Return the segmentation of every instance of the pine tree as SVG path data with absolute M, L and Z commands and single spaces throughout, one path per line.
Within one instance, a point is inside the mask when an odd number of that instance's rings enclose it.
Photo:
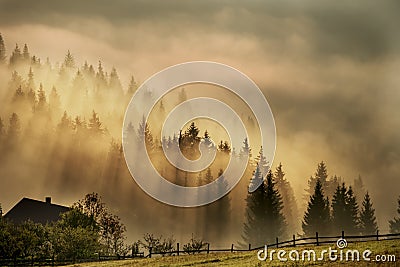
M 247 208 L 246 206 L 245 220 L 242 237 L 244 241 L 244 244 L 252 244 L 253 246 L 257 246 L 264 245 L 267 241 L 267 236 L 266 232 L 270 230 L 265 228 L 266 222 L 265 205 L 266 207 L 266 193 L 264 180 L 261 174 L 259 167 L 257 166 L 250 183 L 255 183 L 261 185 L 253 192 L 248 194 L 246 200 Z
M 5 127 L 2 119 L 1 118 L 0 116 L 0 146 L 2 141 L 3 141 L 3 138 L 5 134 Z
M 348 223 L 346 224 L 345 231 L 348 233 L 353 234 L 357 234 L 359 231 L 359 215 L 358 217 L 359 211 L 357 201 L 351 186 L 350 185 L 348 191 L 347 189 L 346 198 L 346 204 L 348 216 Z
M 81 95 L 84 91 L 85 93 L 86 87 L 86 83 L 83 75 L 79 69 L 76 73 L 76 74 L 73 81 L 72 86 L 73 89 L 75 94 Z
M 10 58 L 10 65 L 14 65 L 20 62 L 22 58 L 22 56 L 20 48 L 19 47 L 17 43 L 13 52 Z
M 9 121 L 9 126 L 7 134 L 7 139 L 12 140 L 14 140 L 18 138 L 20 134 L 20 121 L 18 116 L 16 113 L 12 113 L 12 114 Z
M 51 111 L 55 116 L 59 116 L 59 114 L 61 110 L 61 104 L 60 95 L 59 95 L 55 86 L 53 86 L 49 97 L 49 106 L 51 110 Z
M 194 143 L 197 139 L 198 141 L 198 136 L 199 132 L 200 132 L 198 128 L 195 124 L 193 121 L 185 132 L 185 137 L 187 137 L 190 143 Z
M 320 179 L 317 179 L 315 184 L 314 193 L 310 197 L 306 211 L 304 217 L 302 224 L 302 228 L 305 236 L 314 236 L 317 231 L 321 235 L 329 234 L 330 222 L 330 216 L 329 201 L 327 197 L 325 199 Z
M 239 157 L 242 158 L 246 157 L 247 156 L 249 157 L 249 161 L 252 156 L 251 151 L 251 150 L 250 146 L 248 142 L 248 138 L 246 137 L 243 142 L 243 145 L 241 149 Z
M 6 50 L 3 38 L 0 32 L 0 65 L 5 64 L 6 62 Z
M 103 67 L 101 61 L 99 61 L 98 66 L 98 70 L 96 74 L 96 80 L 97 90 L 101 91 L 105 89 L 107 86 L 106 74 L 104 72 Z
M 68 50 L 66 55 L 64 59 L 63 66 L 64 67 L 68 69 L 71 69 L 75 68 L 75 60 L 73 56 L 70 52 L 70 50 Z
M 400 233 L 400 215 L 399 217 L 395 217 L 391 220 L 389 221 L 390 231 L 392 233 Z M 397 212 L 399 216 L 400 214 L 400 196 L 398 199 L 398 205 Z
M 358 205 L 351 186 L 347 189 L 344 183 L 341 184 L 343 185 L 337 188 L 333 197 L 332 202 L 332 219 L 333 231 L 336 233 L 342 230 L 350 234 L 357 234 L 359 229 Z
M 284 236 L 286 225 L 285 219 L 282 213 L 283 206 L 281 197 L 275 186 L 273 179 L 273 175 L 271 171 L 268 172 L 265 182 L 261 174 L 259 166 L 257 166 L 251 181 L 253 183 L 259 183 L 259 179 L 263 181 L 257 189 L 253 192 L 248 194 L 246 201 L 247 202 L 246 215 L 246 221 L 244 225 L 244 231 L 242 237 L 245 243 L 257 246 L 273 242 L 275 238 Z
M 268 162 L 266 158 L 263 153 L 263 148 L 261 145 L 259 153 L 255 160 L 256 164 L 260 166 L 260 169 L 263 175 L 267 175 L 266 174 L 269 168 Z
M 154 142 L 152 134 L 150 130 L 150 126 L 149 125 L 146 121 L 145 117 L 143 116 L 138 128 L 137 132 L 137 136 L 139 145 L 140 146 L 144 141 L 147 149 L 148 150 L 152 150 L 154 147 Z
M 283 170 L 281 162 L 277 167 L 274 174 L 274 178 L 276 183 L 276 187 L 282 197 L 283 207 L 282 211 L 288 225 L 288 230 L 294 233 L 297 232 L 299 226 L 298 221 L 299 214 L 297 205 L 293 189 L 289 182 L 285 177 L 285 173 Z
M 346 223 L 348 223 L 347 215 L 346 200 L 346 191 L 347 191 L 344 183 L 342 183 L 342 185 L 337 187 L 332 199 L 332 221 L 333 229 L 334 233 L 337 233 L 345 229 L 346 225 Z
M 360 205 L 362 204 L 361 202 L 365 194 L 365 190 L 364 186 L 363 181 L 360 175 L 359 174 L 358 178 L 354 179 L 353 187 L 354 193 L 356 197 L 359 202 L 358 204 Z
M 127 94 L 129 96 L 133 96 L 133 95 L 136 91 L 138 89 L 138 85 L 135 80 L 133 75 L 132 77 L 131 75 L 131 79 L 128 87 Z
M 318 180 L 319 179 L 321 183 L 324 193 L 327 197 L 331 197 L 330 193 L 327 187 L 328 181 L 328 173 L 326 164 L 323 161 L 318 164 L 317 169 L 314 175 L 310 177 L 308 183 L 308 187 L 306 190 L 306 196 L 305 194 L 306 199 L 313 194 L 317 179 Z
M 37 96 L 38 100 L 37 105 L 35 109 L 35 111 L 40 111 L 38 112 L 45 111 L 47 108 L 47 101 L 45 91 L 43 90 L 43 86 L 41 82 L 40 84 Z
M 179 91 L 178 99 L 179 103 L 181 103 L 187 100 L 187 96 L 185 88 L 182 88 L 180 92 Z
M 110 78 L 109 85 L 111 89 L 115 92 L 116 96 L 121 96 L 123 93 L 123 91 L 121 83 L 117 72 L 115 68 L 114 66 L 110 74 Z
M 27 88 L 31 89 L 35 88 L 34 75 L 34 74 L 31 67 L 29 68 L 28 77 Z
M 92 116 L 89 120 L 88 128 L 90 132 L 93 136 L 97 136 L 103 134 L 104 132 L 104 128 L 103 130 L 102 124 L 100 121 L 98 114 L 93 110 L 92 112 Z
M 286 222 L 282 211 L 284 207 L 283 206 L 282 198 L 280 194 L 276 188 L 274 180 L 272 171 L 270 170 L 266 177 L 266 207 L 267 223 L 266 228 L 269 234 L 267 241 L 272 243 L 276 237 L 281 237 L 285 236 L 286 232 Z
M 57 126 L 57 130 L 61 132 L 61 133 L 65 133 L 67 131 L 71 129 L 71 125 L 72 125 L 71 119 L 68 115 L 66 111 L 64 111 L 63 115 L 58 125 Z
M 21 86 L 19 86 L 15 92 L 13 98 L 13 102 L 17 103 L 21 103 L 24 99 L 25 94 L 24 93 Z
M 368 192 L 367 192 L 364 197 L 360 214 L 360 228 L 362 235 L 371 235 L 375 233 L 378 229 L 378 228 L 375 215 L 375 210 L 372 203 Z
M 27 44 L 24 44 L 23 52 L 22 57 L 23 55 L 23 59 L 26 63 L 30 63 L 30 55 L 29 50 Z

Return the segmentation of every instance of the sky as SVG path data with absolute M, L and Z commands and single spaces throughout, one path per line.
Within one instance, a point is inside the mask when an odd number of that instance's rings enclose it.
M 374 201 L 381 229 L 387 230 L 387 220 L 395 215 L 396 199 L 400 194 L 400 111 L 398 107 L 400 100 L 400 35 L 398 30 L 400 7 L 399 1 L 238 1 L 180 1 L 176 0 L 88 1 L 22 1 L 0 0 L 0 28 L 9 54 L 16 44 L 28 43 L 31 52 L 44 60 L 47 56 L 54 62 L 61 62 L 69 49 L 80 64 L 87 60 L 95 65 L 100 59 L 106 68 L 116 67 L 126 87 L 132 73 L 139 82 L 168 66 L 194 60 L 208 60 L 227 64 L 238 69 L 253 79 L 263 92 L 269 103 L 275 118 L 277 133 L 277 148 L 274 166 L 281 162 L 300 202 L 308 179 L 314 173 L 318 162 L 323 160 L 327 163 L 329 175 L 339 175 L 349 183 L 360 174 Z

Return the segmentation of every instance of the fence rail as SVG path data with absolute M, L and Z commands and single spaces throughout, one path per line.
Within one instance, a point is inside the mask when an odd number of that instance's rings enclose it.
M 33 258 L 15 259 L 4 259 L 0 258 L 0 266 L 57 266 L 77 263 L 78 262 L 120 260 L 136 258 L 150 258 L 156 255 L 167 256 L 178 256 L 184 254 L 211 253 L 232 252 L 230 253 L 239 252 L 251 251 L 263 249 L 265 245 L 258 247 L 253 247 L 249 243 L 247 249 L 241 248 L 236 248 L 232 243 L 230 248 L 222 249 L 210 249 L 210 244 L 206 242 L 206 248 L 194 250 L 180 250 L 180 244 L 177 242 L 176 250 L 163 252 L 153 252 L 151 247 L 147 255 L 143 252 L 135 253 L 125 256 L 113 256 L 99 255 L 92 259 L 72 260 L 68 260 L 58 261 L 54 259 L 37 259 Z M 379 230 L 373 235 L 346 235 L 342 230 L 341 235 L 333 236 L 319 236 L 318 232 L 312 237 L 306 237 L 296 238 L 294 234 L 292 239 L 281 241 L 277 238 L 274 243 L 266 244 L 269 249 L 271 247 L 280 248 L 313 245 L 319 246 L 319 245 L 336 243 L 339 238 L 346 239 L 347 243 L 374 241 L 400 239 L 400 233 L 392 234 L 379 234 Z
M 374 241 L 400 239 L 400 233 L 392 234 L 379 234 L 379 231 L 372 235 L 346 235 L 342 230 L 341 235 L 333 236 L 319 236 L 318 232 L 316 232 L 316 235 L 312 237 L 308 237 L 296 238 L 294 234 L 292 239 L 283 241 L 280 242 L 278 238 L 276 238 L 275 242 L 270 244 L 266 244 L 268 248 L 272 247 L 277 248 L 293 247 L 300 246 L 315 245 L 317 246 L 327 244 L 333 244 L 337 242 L 337 240 L 341 238 L 346 239 L 347 243 Z M 252 251 L 256 250 L 263 249 L 265 245 L 253 248 L 250 243 L 248 245 L 248 249 L 238 248 L 237 250 L 232 243 L 231 247 L 226 249 L 210 249 L 210 244 L 207 243 L 207 249 L 189 250 L 180 250 L 179 248 L 180 246 L 178 242 L 176 251 L 160 252 L 153 252 L 150 247 L 149 252 L 145 257 L 150 258 L 155 255 L 160 255 L 162 256 L 169 255 L 173 256 L 176 255 L 178 256 L 182 254 L 208 253 L 219 252 L 239 252 Z

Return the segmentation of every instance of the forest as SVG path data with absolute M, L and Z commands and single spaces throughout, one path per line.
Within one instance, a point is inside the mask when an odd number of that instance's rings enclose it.
M 123 128 L 124 109 L 141 83 L 132 76 L 128 85 L 123 86 L 116 68 L 112 67 L 108 72 L 100 59 L 95 65 L 86 61 L 79 66 L 72 52 L 67 50 L 63 62 L 53 63 L 49 58 L 43 59 L 31 54 L 27 44 L 6 49 L 3 38 L 0 33 L 0 165 L 1 191 L 0 200 L 16 191 L 45 195 L 51 194 L 71 203 L 72 211 L 64 215 L 61 221 L 53 225 L 40 226 L 27 222 L 17 231 L 39 231 L 43 235 L 50 236 L 70 229 L 69 233 L 88 232 L 87 239 L 81 241 L 89 244 L 78 256 L 60 248 L 57 252 L 58 257 L 87 257 L 100 249 L 106 254 L 118 255 L 151 247 L 167 252 L 177 240 L 186 243 L 186 248 L 202 246 L 207 242 L 216 247 L 224 247 L 233 242 L 246 248 L 248 244 L 256 246 L 275 241 L 276 236 L 283 240 L 292 236 L 310 236 L 318 232 L 324 235 L 336 234 L 343 230 L 350 234 L 373 234 L 378 230 L 373 203 L 373 198 L 363 184 L 362 178 L 358 177 L 351 182 L 339 176 L 329 174 L 327 164 L 322 161 L 317 165 L 315 173 L 310 176 L 303 199 L 296 199 L 289 177 L 285 175 L 284 164 L 280 163 L 273 165 L 264 158 L 262 147 L 250 146 L 246 137 L 241 147 L 233 147 L 221 133 L 201 126 L 201 122 L 192 121 L 182 129 L 176 129 L 175 136 L 160 136 L 159 121 L 173 107 L 191 97 L 187 88 L 176 88 L 167 100 L 161 100 L 155 107 L 153 118 L 138 125 L 130 124 Z M 160 203 L 144 193 L 133 180 L 125 163 L 121 135 L 122 130 L 126 133 L 129 142 L 145 142 L 147 151 L 157 170 L 168 180 L 179 185 L 196 186 L 209 183 L 221 175 L 229 160 L 240 161 L 248 154 L 247 167 L 241 180 L 231 192 L 215 202 L 198 208 L 179 208 Z M 168 163 L 163 155 L 162 144 L 173 149 L 176 143 L 187 158 L 197 158 L 199 142 L 208 142 L 216 136 L 217 157 L 211 166 L 196 174 L 185 172 Z M 89 192 L 97 192 L 108 205 L 107 212 L 95 216 L 76 201 Z M 388 222 L 391 233 L 400 232 L 400 197 L 397 216 Z M 0 233 L 11 233 L 9 223 L 0 218 Z M 107 231 L 106 217 L 118 228 L 118 236 Z M 262 180 L 260 187 L 252 193 L 248 193 L 248 186 Z M 0 251 L 4 256 L 7 244 L 3 235 L 0 241 Z M 140 161 L 144 151 L 137 151 L 136 160 Z M 17 185 L 18 189 L 10 192 L 6 189 Z M 29 255 L 26 251 L 20 250 L 20 255 Z M 149 88 L 148 97 L 153 97 Z M 253 124 L 250 116 L 247 123 Z M 300 207 L 306 202 L 305 210 Z M 223 178 L 219 186 L 224 186 Z

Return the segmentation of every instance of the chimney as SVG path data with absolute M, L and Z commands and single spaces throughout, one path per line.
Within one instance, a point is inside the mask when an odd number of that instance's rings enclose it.
M 51 204 L 51 197 L 46 197 L 45 200 L 46 203 Z

